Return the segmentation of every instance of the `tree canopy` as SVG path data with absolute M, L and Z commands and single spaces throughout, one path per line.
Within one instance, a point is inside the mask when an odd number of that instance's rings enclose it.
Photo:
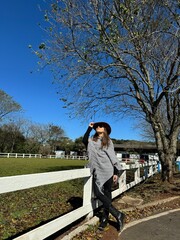
M 172 174 L 172 164 L 176 155 L 177 143 L 177 139 L 180 128 L 180 100 L 179 57 L 180 50 L 179 33 L 179 4 L 178 0 L 95 0 L 88 1 L 80 0 L 61 0 L 51 4 L 51 9 L 45 12 L 46 30 L 49 35 L 44 43 L 40 43 L 39 50 L 35 52 L 41 60 L 42 64 L 50 66 L 54 73 L 56 79 L 59 84 L 59 92 L 61 99 L 70 110 L 84 117 L 89 117 L 98 112 L 103 112 L 107 114 L 113 114 L 118 116 L 124 114 L 134 116 L 142 117 L 151 125 L 158 149 L 163 171 L 168 179 Z
M 19 104 L 13 100 L 14 99 L 2 90 L 0 88 L 0 120 L 1 120 L 6 116 L 12 113 L 17 112 L 21 110 L 21 108 L 20 104 Z

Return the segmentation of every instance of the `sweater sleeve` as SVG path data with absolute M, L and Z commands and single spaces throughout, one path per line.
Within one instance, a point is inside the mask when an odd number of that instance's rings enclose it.
M 86 147 L 87 148 L 89 136 L 91 131 L 92 131 L 92 127 L 89 126 L 83 137 L 82 141 Z

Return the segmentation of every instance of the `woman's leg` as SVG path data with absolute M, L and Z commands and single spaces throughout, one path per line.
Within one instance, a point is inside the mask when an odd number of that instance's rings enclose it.
M 111 194 L 112 189 L 113 177 L 111 178 L 103 185 L 104 189 L 104 194 L 111 202 L 112 200 L 112 192 Z
M 109 212 L 116 218 L 117 222 L 117 230 L 120 231 L 123 229 L 124 224 L 125 214 L 116 209 L 115 207 L 111 205 L 109 209 Z
M 96 196 L 103 204 L 104 209 L 109 213 L 109 212 L 116 218 L 118 226 L 117 225 L 117 230 L 120 231 L 122 230 L 124 223 L 124 221 L 125 215 L 112 206 L 111 201 L 112 203 L 111 196 L 111 192 L 112 181 L 113 181 L 111 177 L 104 185 L 104 189 L 103 192 L 100 190 L 95 181 L 94 182 L 94 191 Z M 100 228 L 101 226 L 101 222 L 99 227 L 102 231 L 107 224 L 107 219 L 104 219 L 104 225 L 102 222 L 102 229 Z
M 112 188 L 113 178 L 110 178 L 104 185 L 104 194 L 112 203 Z M 109 212 L 109 207 L 107 210 L 103 204 L 103 210 L 102 219 L 107 219 L 108 222 Z
M 103 229 L 107 226 L 109 213 L 109 208 L 111 205 L 111 198 L 112 200 L 111 189 L 113 180 L 111 177 L 103 186 L 103 192 L 101 191 L 99 191 L 99 189 L 95 183 L 94 184 L 95 189 L 95 194 L 98 198 L 103 204 L 103 211 L 102 216 L 100 222 L 100 224 L 98 228 L 101 230 L 105 230 Z
M 108 210 L 111 205 L 111 189 L 112 183 L 113 181 L 111 177 L 103 186 L 103 191 L 99 189 L 99 187 L 96 183 L 96 181 L 94 181 L 94 192 L 97 198 L 103 203 L 103 207 Z

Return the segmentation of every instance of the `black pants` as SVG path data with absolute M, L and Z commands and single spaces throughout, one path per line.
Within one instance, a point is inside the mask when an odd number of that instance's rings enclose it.
M 94 188 L 94 192 L 97 198 L 103 203 L 103 207 L 107 210 L 109 210 L 110 207 L 112 202 L 112 195 L 111 191 L 112 189 L 113 177 L 111 177 L 103 186 L 103 192 L 101 191 L 100 190 L 97 185 L 95 181 L 93 182 Z

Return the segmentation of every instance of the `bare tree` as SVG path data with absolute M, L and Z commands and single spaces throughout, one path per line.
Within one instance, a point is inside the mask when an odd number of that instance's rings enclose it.
M 64 136 L 65 134 L 63 129 L 59 126 L 58 126 L 51 124 L 41 124 L 33 123 L 29 126 L 29 130 L 28 137 L 30 139 L 32 139 L 39 143 L 43 146 L 47 148 L 47 144 L 48 145 L 50 150 L 49 154 L 55 151 L 56 149 L 56 147 Z
M 41 60 L 40 62 L 46 65 L 50 65 L 59 84 L 59 93 L 66 106 L 82 116 L 91 116 L 95 112 L 102 111 L 107 114 L 112 114 L 119 116 L 124 114 L 144 118 L 152 127 L 157 146 L 159 156 L 162 166 L 162 180 L 166 180 L 171 181 L 173 177 L 172 164 L 175 158 L 177 149 L 177 140 L 180 127 L 180 100 L 179 59 L 180 46 L 179 37 L 179 29 L 178 0 L 92 0 L 88 1 L 80 0 L 60 0 L 51 4 L 51 9 L 45 12 L 46 30 L 49 35 L 46 42 L 40 44 L 39 49 L 36 53 Z
M 64 131 L 61 127 L 53 125 L 54 124 L 48 124 L 48 130 L 47 128 L 48 137 L 47 141 L 51 147 L 51 152 L 55 153 L 53 152 L 55 152 L 57 147 L 59 143 L 60 140 L 61 142 L 61 139 L 64 139 L 64 135 L 65 135 Z
M 21 110 L 21 106 L 18 103 L 13 100 L 11 96 L 10 96 L 2 90 L 0 88 L 0 121 L 6 116 L 10 114 L 15 112 L 19 112 Z
M 41 144 L 42 145 L 46 144 L 48 140 L 48 128 L 47 130 L 48 126 L 45 124 L 35 123 L 31 123 L 29 126 L 28 130 L 28 134 L 27 138 L 32 139 L 37 142 Z

